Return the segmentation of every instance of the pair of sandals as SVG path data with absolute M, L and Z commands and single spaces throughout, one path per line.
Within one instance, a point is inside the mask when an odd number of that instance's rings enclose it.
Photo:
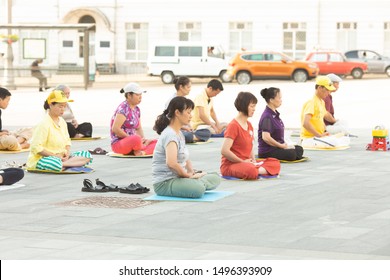
M 107 185 L 98 179 L 96 179 L 96 186 L 93 186 L 92 182 L 88 179 L 84 179 L 83 183 L 84 187 L 82 189 L 83 192 L 116 192 L 134 194 L 140 194 L 149 192 L 151 190 L 148 188 L 144 187 L 138 183 L 134 184 L 132 183 L 128 186 L 124 187 L 120 187 L 116 185 L 113 184 Z
M 98 147 L 93 150 L 88 150 L 91 154 L 96 155 L 106 155 L 108 152 L 100 147 Z

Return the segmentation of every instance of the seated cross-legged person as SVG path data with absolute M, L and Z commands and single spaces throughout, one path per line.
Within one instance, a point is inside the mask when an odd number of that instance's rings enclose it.
M 278 160 L 293 161 L 301 159 L 303 154 L 303 147 L 296 145 L 290 145 L 285 142 L 284 135 L 284 125 L 277 108 L 281 106 L 282 102 L 282 95 L 280 89 L 272 87 L 270 88 L 265 88 L 261 91 L 261 95 L 265 100 L 267 104 L 259 122 L 258 133 L 258 156 L 261 158 L 266 158 L 270 157 L 280 159 Z
M 330 91 L 336 90 L 328 76 L 319 76 L 316 78 L 315 93 L 313 98 L 306 102 L 302 108 L 301 117 L 301 122 L 302 126 L 300 135 L 301 139 L 301 143 L 303 147 L 312 148 L 323 148 L 343 146 L 348 146 L 350 142 L 350 138 L 342 135 L 332 135 L 326 131 L 324 120 L 327 114 L 331 114 L 326 110 L 324 99 L 330 94 Z
M 15 131 L 10 131 L 3 129 L 2 124 L 1 116 L 2 110 L 0 110 L 0 150 L 16 151 L 20 151 L 22 149 L 26 149 L 30 147 L 29 140 L 31 139 L 33 128 L 22 128 Z M 0 87 L 0 109 L 5 109 L 8 107 L 11 97 L 11 93 L 5 88 Z
M 137 156 L 144 155 L 152 155 L 157 141 L 156 139 L 145 139 L 143 130 L 141 124 L 141 114 L 140 109 L 137 105 L 141 104 L 142 95 L 145 91 L 136 83 L 129 83 L 119 91 L 125 95 L 125 100 L 118 106 L 111 120 L 110 130 L 111 136 L 111 147 L 113 152 L 121 154 L 132 154 Z
M 253 116 L 257 102 L 257 98 L 252 94 L 248 92 L 240 92 L 237 97 L 234 104 L 239 114 L 228 124 L 224 136 L 224 140 L 221 151 L 222 156 L 220 169 L 222 176 L 230 176 L 243 179 L 257 179 L 259 175 L 275 175 L 279 174 L 280 168 L 280 162 L 276 159 L 272 159 L 261 162 L 257 162 L 253 151 L 254 135 L 253 125 L 248 120 L 248 118 Z
M 70 167 L 81 167 L 92 162 L 92 155 L 87 151 L 79 151 L 72 153 L 70 152 L 71 142 L 68 132 L 65 120 L 61 117 L 65 110 L 67 102 L 72 102 L 72 100 L 68 100 L 62 91 L 52 91 L 49 95 L 44 104 L 44 109 L 46 110 L 46 114 L 43 120 L 35 127 L 31 143 L 30 152 L 27 163 L 27 168 L 54 171 L 60 171 Z
M 206 191 L 215 189 L 220 183 L 220 177 L 215 173 L 207 173 L 203 171 L 195 172 L 189 157 L 189 152 L 185 144 L 184 134 L 181 131 L 182 126 L 190 124 L 191 116 L 191 112 L 194 107 L 194 103 L 189 99 L 179 96 L 173 98 L 170 102 L 167 109 L 158 117 L 155 123 L 154 129 L 160 136 L 154 151 L 152 165 L 153 186 L 156 194 L 164 196 L 170 196 L 192 198 L 199 198 L 203 196 Z

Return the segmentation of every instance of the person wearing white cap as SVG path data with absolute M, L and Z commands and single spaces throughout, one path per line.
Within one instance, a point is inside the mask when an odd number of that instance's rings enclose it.
M 347 146 L 349 145 L 349 137 L 333 137 L 327 130 L 324 121 L 325 116 L 331 114 L 326 111 L 324 99 L 333 91 L 336 89 L 328 76 L 319 76 L 316 78 L 315 93 L 312 99 L 311 99 L 304 104 L 301 115 L 301 121 L 302 125 L 300 134 L 302 147 L 324 147 Z
M 326 131 L 327 131 L 332 134 L 341 133 L 348 134 L 345 121 L 342 121 L 335 118 L 334 115 L 333 99 L 332 94 L 338 90 L 339 89 L 339 85 L 342 80 L 338 75 L 332 73 L 327 75 L 328 78 L 332 81 L 333 85 L 335 88 L 335 90 L 331 91 L 329 95 L 324 99 L 326 109 L 329 114 L 325 114 L 324 120 L 326 127 Z
M 111 147 L 113 152 L 121 154 L 146 155 L 154 154 L 153 153 L 157 140 L 155 139 L 145 139 L 141 123 L 141 114 L 140 109 L 138 106 L 141 102 L 142 98 L 142 94 L 146 92 L 136 83 L 129 83 L 119 91 L 124 94 L 125 100 L 117 108 L 111 119 L 110 127 L 111 141 Z
M 34 169 L 54 171 L 58 172 L 70 167 L 81 167 L 92 162 L 92 155 L 87 151 L 70 152 L 71 142 L 68 132 L 67 125 L 62 116 L 65 110 L 67 102 L 73 102 L 73 100 L 69 100 L 63 92 L 58 90 L 54 90 L 48 96 L 43 106 L 47 113 L 42 121 L 35 127 L 31 142 L 30 151 L 27 163 L 27 169 Z

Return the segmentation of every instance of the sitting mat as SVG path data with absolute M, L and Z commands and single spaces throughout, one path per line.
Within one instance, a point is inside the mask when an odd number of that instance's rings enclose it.
M 120 154 L 112 152 L 110 152 L 106 154 L 107 156 L 119 158 L 151 158 L 153 157 L 152 153 L 151 155 L 139 155 L 141 156 L 130 155 Z
M 17 151 L 1 150 L 0 149 L 0 153 L 7 154 L 13 154 L 18 153 L 29 152 L 29 148 L 25 148 L 27 149 L 22 149 Z
M 350 146 L 340 146 L 338 147 L 303 147 L 304 150 L 317 150 L 328 151 L 341 150 L 345 150 L 350 148 Z
M 89 141 L 102 139 L 105 137 L 100 136 L 96 136 L 94 137 L 89 137 L 75 138 L 71 138 L 72 141 Z
M 208 140 L 206 141 L 198 141 L 190 143 L 186 143 L 186 145 L 199 145 L 211 143 L 214 141 L 212 140 Z
M 94 169 L 86 167 L 71 167 L 73 168 L 69 168 L 62 171 L 43 170 L 37 169 L 27 169 L 28 172 L 35 173 L 40 173 L 59 174 L 79 174 L 90 173 L 94 172 Z
M 308 161 L 310 159 L 307 157 L 302 157 L 301 159 L 292 161 L 282 160 L 278 160 L 282 163 L 296 163 Z M 264 158 L 256 158 L 257 162 L 258 161 L 264 160 Z
M 228 180 L 243 180 L 252 181 L 257 179 L 244 179 L 231 176 L 226 176 L 220 175 L 221 178 Z M 279 178 L 279 175 L 258 175 L 258 179 L 266 179 Z
M 168 201 L 181 201 L 202 202 L 212 202 L 223 198 L 231 195 L 235 192 L 229 191 L 206 191 L 204 195 L 200 198 L 191 198 L 177 197 L 165 196 L 153 195 L 145 198 L 142 200 L 149 200 Z

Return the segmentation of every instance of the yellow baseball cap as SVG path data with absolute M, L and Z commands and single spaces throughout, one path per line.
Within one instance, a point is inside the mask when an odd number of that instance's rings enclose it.
M 51 92 L 47 98 L 48 105 L 49 104 L 55 103 L 53 102 L 60 103 L 73 102 L 73 100 L 67 99 L 64 93 L 65 92 L 63 92 L 59 90 L 55 90 Z
M 333 91 L 337 89 L 334 87 L 332 82 L 330 78 L 326 76 L 317 76 L 316 80 L 316 84 L 324 87 L 330 91 Z

